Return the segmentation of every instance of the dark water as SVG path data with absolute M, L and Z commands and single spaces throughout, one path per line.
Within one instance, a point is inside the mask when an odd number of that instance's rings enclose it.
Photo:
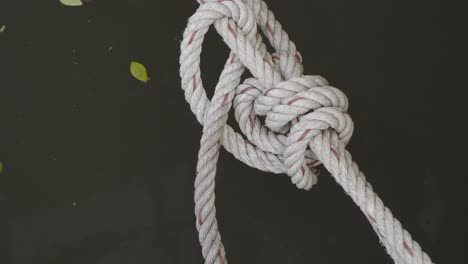
M 202 263 L 193 213 L 193 181 L 201 128 L 185 103 L 178 76 L 179 41 L 187 19 L 197 7 L 195 1 L 93 0 L 78 8 L 63 7 L 58 0 L 38 1 L 1 1 L 0 6 L 0 24 L 7 24 L 0 36 L 0 159 L 6 168 L 0 178 L 1 202 L 1 263 Z M 436 263 L 463 263 L 466 235 L 467 134 L 467 18 L 463 5 L 441 1 L 270 1 L 268 3 L 302 53 L 306 73 L 322 75 L 348 95 L 356 129 L 349 148 L 378 193 Z M 229 260 L 235 263 L 391 263 L 366 220 L 350 200 L 326 173 L 321 174 L 318 186 L 310 192 L 298 191 L 284 175 L 272 175 L 249 168 L 222 151 L 217 186 L 218 217 Z M 202 67 L 206 86 L 213 88 L 229 51 L 212 31 L 204 48 Z M 151 79 L 147 84 L 140 83 L 129 74 L 129 63 L 134 60 L 142 62 L 148 69 Z

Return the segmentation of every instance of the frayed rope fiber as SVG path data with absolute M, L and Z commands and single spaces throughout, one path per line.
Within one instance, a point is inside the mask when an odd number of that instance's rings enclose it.
M 196 223 L 205 264 L 227 264 L 227 258 L 218 228 L 215 205 L 215 183 L 216 167 L 221 146 L 241 161 L 252 167 L 269 172 L 287 174 L 298 188 L 308 190 L 317 183 L 318 165 L 322 164 L 364 213 L 390 256 L 397 264 L 432 263 L 430 258 L 413 239 L 373 190 L 345 147 L 353 134 L 353 123 L 348 112 L 348 100 L 343 92 L 329 84 L 323 77 L 314 75 L 303 75 L 302 56 L 267 6 L 262 0 L 199 0 L 200 6 L 190 18 L 181 42 L 180 75 L 185 97 L 197 119 L 204 126 L 199 150 L 194 192 Z M 212 99 L 208 99 L 201 79 L 200 56 L 205 35 L 212 24 L 231 50 L 214 92 Z M 228 114 L 232 106 L 242 134 L 236 132 L 227 124 Z M 272 55 L 268 51 L 258 30 L 262 31 L 276 51 Z M 254 77 L 247 79 L 241 84 L 241 77 L 246 67 Z

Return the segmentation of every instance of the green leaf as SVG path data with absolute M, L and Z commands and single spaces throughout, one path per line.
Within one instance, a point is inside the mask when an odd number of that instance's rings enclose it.
M 137 78 L 136 79 L 146 83 L 146 82 L 150 80 L 150 79 L 148 76 L 145 66 L 138 62 L 132 61 L 130 64 L 130 71 L 133 77 Z
M 60 1 L 63 5 L 70 6 L 82 6 L 83 4 L 82 0 L 60 0 Z
M 3 169 L 3 164 L 0 160 L 0 175 L 2 173 Z

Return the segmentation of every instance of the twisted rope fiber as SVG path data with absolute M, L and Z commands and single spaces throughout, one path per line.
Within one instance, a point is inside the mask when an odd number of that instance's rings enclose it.
M 215 182 L 216 166 L 221 145 L 238 159 L 252 167 L 275 173 L 286 173 L 298 188 L 308 190 L 317 183 L 318 165 L 323 165 L 365 214 L 387 252 L 397 264 L 422 263 L 427 264 L 432 263 L 430 258 L 413 239 L 373 190 L 345 147 L 352 135 L 353 123 L 347 111 L 349 102 L 343 92 L 329 85 L 323 77 L 311 75 L 303 75 L 302 58 L 295 46 L 267 6 L 262 0 L 199 0 L 200 6 L 188 21 L 181 44 L 180 73 L 185 97 L 197 119 L 204 126 L 200 145 L 195 183 L 195 205 L 196 225 L 205 263 L 227 264 L 226 254 L 218 229 L 215 204 Z M 200 58 L 204 36 L 212 24 L 231 50 L 211 100 L 207 96 L 201 79 Z M 237 133 L 226 123 L 232 106 L 242 134 Z M 275 50 L 272 55 L 268 52 L 260 34 L 259 27 Z M 246 80 L 241 84 L 241 77 L 246 67 L 254 77 Z

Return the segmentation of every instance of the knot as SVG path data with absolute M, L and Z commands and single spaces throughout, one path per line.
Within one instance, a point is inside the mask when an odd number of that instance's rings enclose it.
M 282 82 L 271 88 L 265 89 L 263 84 L 256 78 L 247 79 L 243 84 L 238 86 L 234 102 L 235 116 L 241 126 L 245 135 L 258 147 L 264 150 L 280 154 L 285 166 L 285 172 L 290 176 L 292 181 L 298 188 L 309 189 L 316 183 L 319 171 L 316 167 L 321 163 L 308 146 L 312 137 L 329 129 L 334 130 L 345 145 L 349 142 L 353 131 L 353 124 L 348 112 L 348 100 L 344 93 L 335 87 L 329 86 L 327 81 L 319 76 L 299 76 Z M 277 141 L 284 143 L 275 151 L 265 146 Z M 266 116 L 264 124 L 261 120 L 260 116 Z
M 288 174 L 296 186 L 303 189 L 310 189 L 317 181 L 318 167 L 321 163 L 308 145 L 312 137 L 325 130 L 332 129 L 339 134 L 339 138 L 347 145 L 352 133 L 352 121 L 347 113 L 348 101 L 344 93 L 329 84 L 323 77 L 316 75 L 303 75 L 302 56 L 270 12 L 266 18 L 259 19 L 262 14 L 252 0 L 245 1 L 235 0 L 233 1 L 211 1 L 204 3 L 190 19 L 181 44 L 181 68 L 182 86 L 185 91 L 185 95 L 198 119 L 204 126 L 204 130 L 211 132 L 210 142 L 218 135 L 220 139 L 206 150 L 210 158 L 217 156 L 220 143 L 237 158 L 249 165 L 267 171 Z M 213 24 L 231 51 L 211 101 L 207 98 L 200 75 L 200 60 L 201 46 L 208 27 Z M 235 116 L 243 135 L 235 132 L 226 123 L 231 103 L 234 109 Z M 271 55 L 257 30 L 257 26 L 261 29 L 275 50 Z M 241 77 L 246 67 L 253 76 L 240 84 Z M 206 164 L 198 162 L 197 171 Z
M 287 167 L 287 173 L 291 178 L 292 182 L 299 188 L 309 190 L 317 181 L 317 175 L 306 167 L 311 165 L 306 158 L 306 149 L 312 142 L 313 137 L 323 132 L 329 140 L 341 140 L 346 145 L 349 141 L 352 135 L 353 129 L 353 123 L 349 115 L 342 108 L 334 107 L 322 107 L 301 117 L 299 121 L 291 127 L 288 136 L 288 141 L 287 146 L 283 153 L 285 166 Z M 331 152 L 338 163 L 340 160 L 340 150 L 332 147 Z
M 303 189 L 309 189 L 317 183 L 318 169 L 313 169 L 321 162 L 310 157 L 306 158 L 306 147 L 312 136 L 317 135 L 320 131 L 331 128 L 336 130 L 346 145 L 352 135 L 353 125 L 348 113 L 348 100 L 344 93 L 335 87 L 329 86 L 327 81 L 320 76 L 302 76 L 292 78 L 280 83 L 274 87 L 265 89 L 254 102 L 254 110 L 256 114 L 266 116 L 265 125 L 273 131 L 284 134 L 288 133 L 287 147 L 283 152 L 283 156 L 288 175 L 297 187 Z

